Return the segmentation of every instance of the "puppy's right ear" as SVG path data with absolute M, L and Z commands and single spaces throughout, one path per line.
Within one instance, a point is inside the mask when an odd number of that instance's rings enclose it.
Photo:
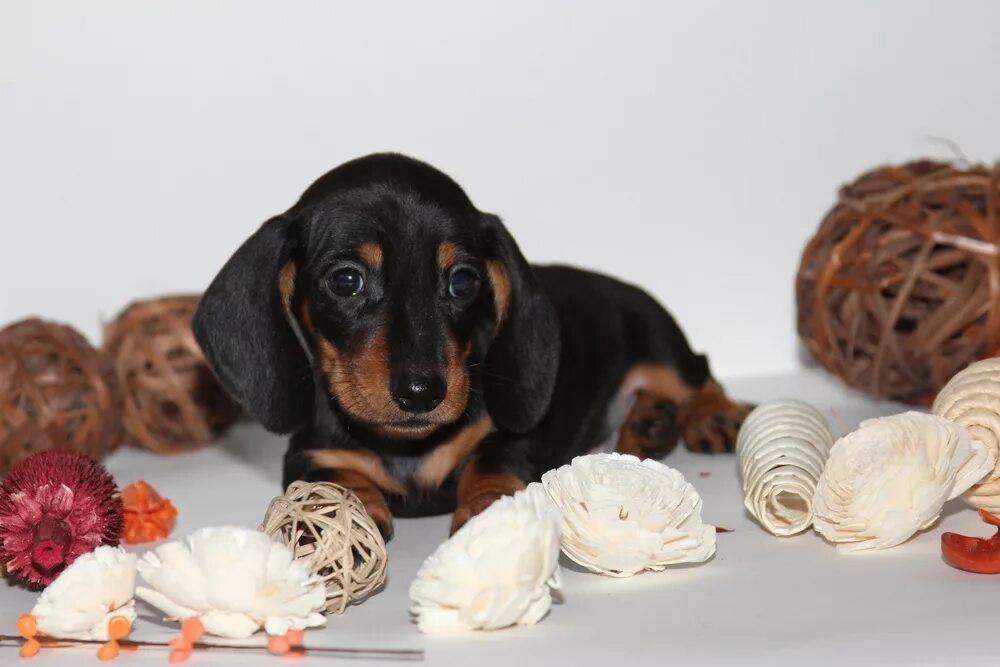
M 193 320 L 194 334 L 211 367 L 231 394 L 269 430 L 280 433 L 294 432 L 305 423 L 312 411 L 314 389 L 309 361 L 285 313 L 282 295 L 279 290 L 279 273 L 288 262 L 292 261 L 295 242 L 291 235 L 291 221 L 283 215 L 268 221 L 238 249 L 221 270 L 202 297 Z

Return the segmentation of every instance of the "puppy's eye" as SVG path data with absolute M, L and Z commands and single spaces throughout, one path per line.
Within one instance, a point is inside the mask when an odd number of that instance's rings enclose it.
M 356 296 L 363 290 L 365 282 L 362 273 L 359 269 L 351 267 L 345 267 L 337 270 L 333 272 L 328 281 L 330 289 L 333 293 L 339 296 L 346 297 Z
M 457 299 L 467 300 L 472 298 L 478 293 L 481 281 L 478 273 L 470 267 L 464 266 L 459 266 L 452 269 L 449 275 L 449 280 L 448 291 L 450 296 Z

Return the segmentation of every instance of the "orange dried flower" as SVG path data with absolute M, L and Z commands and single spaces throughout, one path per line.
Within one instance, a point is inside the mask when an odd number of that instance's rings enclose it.
M 138 544 L 166 538 L 173 529 L 177 515 L 177 511 L 170 501 L 161 497 L 154 488 L 144 481 L 139 481 L 123 489 L 121 495 L 124 511 L 124 542 L 128 544 Z

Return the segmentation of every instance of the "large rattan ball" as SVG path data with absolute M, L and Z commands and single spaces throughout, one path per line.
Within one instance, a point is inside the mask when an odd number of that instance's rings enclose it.
M 335 484 L 324 482 L 311 483 L 298 481 L 290 485 L 283 496 L 274 498 L 267 510 L 261 530 L 291 547 L 296 558 L 308 559 L 311 571 L 325 584 L 327 597 L 326 612 L 342 613 L 348 605 L 362 600 L 381 587 L 386 579 L 387 559 L 386 545 L 376 525 L 354 493 Z
M 109 360 L 89 344 L 83 336 L 70 327 L 37 319 L 28 319 L 16 323 L 0 331 L 0 476 L 23 459 L 38 451 L 60 448 L 79 450 L 99 460 L 120 443 L 119 406 Z
M 821 364 L 853 386 L 874 396 L 927 405 L 949 378 L 972 362 L 996 352 L 1000 339 L 1000 166 L 960 168 L 928 160 L 893 167 L 881 167 L 842 187 L 838 201 L 804 251 L 797 280 L 798 330 L 805 344 Z
M 113 359 L 115 374 L 123 395 L 123 426 L 130 441 L 158 453 L 174 453 L 199 448 L 210 444 L 239 418 L 241 409 L 227 394 L 209 368 L 191 330 L 191 322 L 200 297 L 194 295 L 182 295 L 133 302 L 106 327 L 103 349 Z

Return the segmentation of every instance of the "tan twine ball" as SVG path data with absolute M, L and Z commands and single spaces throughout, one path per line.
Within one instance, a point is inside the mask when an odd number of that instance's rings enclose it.
M 865 174 L 841 189 L 839 198 L 804 251 L 796 284 L 799 334 L 820 364 L 850 384 L 873 395 L 927 406 L 948 380 L 971 362 L 998 353 L 1000 335 L 1000 165 L 960 167 L 930 161 L 919 161 L 899 166 L 881 167 Z
M 38 319 L 28 319 L 16 323 L 0 331 L 0 478 L 15 464 L 34 453 L 49 449 L 73 449 L 86 453 L 98 461 L 121 442 L 118 397 L 109 360 L 90 345 L 84 337 L 71 327 Z
M 274 498 L 268 508 L 260 530 L 272 537 L 276 537 L 292 548 L 295 558 L 309 559 L 311 571 L 325 584 L 327 598 L 326 612 L 342 613 L 349 604 L 359 602 L 381 587 L 385 580 L 388 560 L 385 542 L 361 501 L 354 493 L 333 483 L 296 481 L 290 485 L 284 495 Z
M 123 426 L 131 441 L 157 453 L 174 453 L 196 449 L 210 444 L 239 418 L 241 411 L 237 403 L 229 397 L 208 366 L 191 330 L 191 324 L 200 296 L 182 295 L 133 302 L 105 327 L 103 349 L 113 361 L 116 376 L 123 395 Z

